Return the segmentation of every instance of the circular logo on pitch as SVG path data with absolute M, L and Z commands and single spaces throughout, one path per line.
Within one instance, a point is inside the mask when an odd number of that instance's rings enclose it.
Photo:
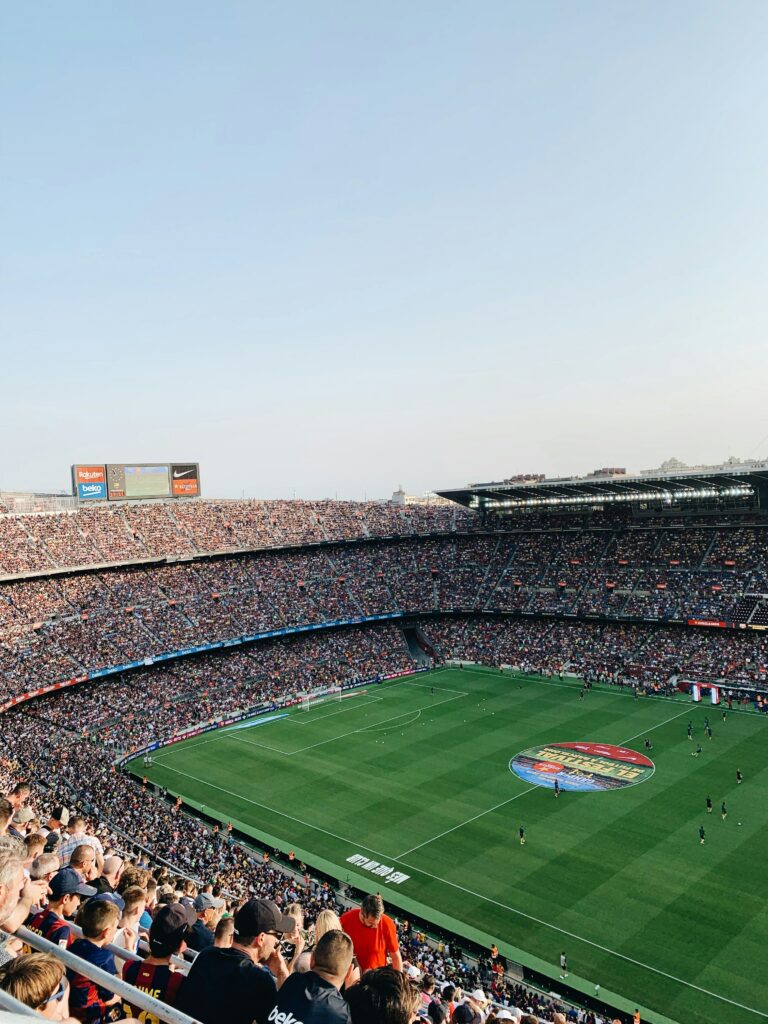
M 553 789 L 556 781 L 562 791 L 590 792 L 620 789 L 646 781 L 655 772 L 655 766 L 649 758 L 639 752 L 623 747 L 591 742 L 572 742 L 547 744 L 529 748 L 517 754 L 509 763 L 510 770 L 525 782 Z

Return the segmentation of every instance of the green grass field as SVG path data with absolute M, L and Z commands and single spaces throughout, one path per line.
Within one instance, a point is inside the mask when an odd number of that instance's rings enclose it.
M 768 910 L 759 886 L 768 848 L 768 766 L 765 725 L 758 716 L 732 711 L 724 722 L 718 708 L 632 696 L 612 688 L 596 688 L 580 701 L 578 685 L 476 669 L 445 669 L 361 690 L 342 700 L 328 699 L 282 717 L 204 735 L 157 753 L 149 778 L 251 834 L 369 891 L 381 890 L 388 905 L 432 919 L 487 945 L 494 939 L 510 958 L 550 971 L 556 990 L 559 953 L 567 952 L 572 982 L 623 996 L 625 1008 L 642 1007 L 644 1020 L 700 1024 L 755 1022 L 768 1017 L 768 982 L 761 959 L 768 942 Z M 511 757 L 536 744 L 583 741 L 625 745 L 642 752 L 645 736 L 652 736 L 655 773 L 641 784 L 611 791 L 561 794 L 522 781 L 508 769 Z M 398 883 L 358 863 L 364 858 L 408 877 Z M 708 714 L 715 736 L 708 742 L 702 728 Z M 729 804 L 726 822 L 718 814 L 722 798 Z M 519 845 L 518 826 L 525 825 L 527 845 Z M 685 735 L 689 718 L 694 724 L 694 743 Z M 706 795 L 713 796 L 714 813 L 706 814 Z M 706 845 L 699 844 L 698 828 L 706 827 Z M 736 785 L 736 767 L 744 772 L 744 784 Z M 699 740 L 702 756 L 690 756 Z

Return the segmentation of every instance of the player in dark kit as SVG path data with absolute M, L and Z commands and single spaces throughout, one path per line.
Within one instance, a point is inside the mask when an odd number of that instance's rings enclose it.
M 699 827 L 699 832 L 700 844 L 704 845 L 705 841 L 705 830 L 703 826 L 703 825 Z
M 521 824 L 519 830 L 520 844 L 525 845 L 526 840 L 525 829 Z
M 706 805 L 707 813 L 712 813 L 713 805 L 713 804 L 712 800 L 710 796 L 707 796 L 706 801 Z
M 557 778 L 555 778 L 554 783 L 554 793 L 556 800 L 559 796 L 560 792 L 560 787 L 559 782 Z
M 687 727 L 687 734 L 689 741 L 692 740 L 692 722 L 689 720 Z
M 740 770 L 738 768 L 736 771 L 736 778 L 737 784 L 741 784 L 743 780 L 743 776 Z
M 721 806 L 721 819 L 724 821 L 727 817 L 727 809 L 725 800 L 723 800 Z

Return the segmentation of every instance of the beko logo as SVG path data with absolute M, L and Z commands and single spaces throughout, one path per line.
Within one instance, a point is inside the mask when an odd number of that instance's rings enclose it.
M 85 484 L 81 485 L 81 494 L 98 493 L 103 493 L 103 485 L 99 483 L 93 484 Z

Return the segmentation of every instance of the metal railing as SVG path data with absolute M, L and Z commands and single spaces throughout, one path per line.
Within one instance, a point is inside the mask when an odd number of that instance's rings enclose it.
M 35 950 L 51 953 L 67 967 L 119 996 L 139 1011 L 146 1011 L 167 1024 L 201 1024 L 197 1020 L 150 996 L 133 986 L 93 965 L 22 926 L 14 933 Z M 111 951 L 116 952 L 120 947 L 111 947 Z M 129 954 L 128 959 L 133 959 L 135 955 Z M 122 949 L 122 953 L 129 952 Z

